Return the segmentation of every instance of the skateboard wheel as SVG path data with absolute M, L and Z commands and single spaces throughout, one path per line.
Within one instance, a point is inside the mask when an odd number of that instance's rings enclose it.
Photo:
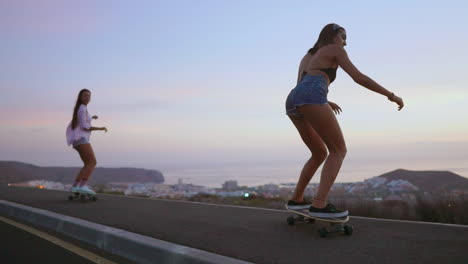
M 320 237 L 326 237 L 328 233 L 329 232 L 325 229 L 327 228 L 320 228 L 318 231 Z
M 308 222 L 311 223 L 315 223 L 315 219 L 309 218 L 308 217 Z
M 287 218 L 287 221 L 288 225 L 294 225 L 295 221 L 294 217 L 291 216 Z
M 97 197 L 96 196 L 92 196 L 91 199 L 93 201 L 97 201 Z
M 351 226 L 345 225 L 344 228 L 344 232 L 345 234 L 350 236 L 351 234 L 352 236 L 353 231 L 353 227 Z

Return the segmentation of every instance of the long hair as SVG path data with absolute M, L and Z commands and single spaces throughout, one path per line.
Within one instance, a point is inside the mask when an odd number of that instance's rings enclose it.
M 80 106 L 82 104 L 81 99 L 83 93 L 87 92 L 92 93 L 87 89 L 81 89 L 79 93 L 77 98 L 73 113 L 72 121 L 71 125 L 72 129 L 75 129 L 77 125 L 78 122 L 77 113 Z
M 339 30 L 342 29 L 344 30 L 344 28 L 334 23 L 333 23 L 326 25 L 321 31 L 318 39 L 314 46 L 308 50 L 308 53 L 312 55 L 316 52 L 322 47 L 326 45 L 331 43 L 333 38 L 338 34 Z

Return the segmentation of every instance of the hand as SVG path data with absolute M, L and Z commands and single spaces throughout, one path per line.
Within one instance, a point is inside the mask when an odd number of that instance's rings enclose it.
M 92 119 L 98 119 L 98 117 L 99 116 L 96 115 L 92 116 Z
M 340 114 L 338 113 L 342 112 L 342 110 L 338 105 L 334 103 L 329 101 L 328 103 L 332 109 L 335 113 L 336 114 Z
M 399 106 L 398 111 L 399 111 L 404 107 L 404 103 L 402 99 L 403 98 L 401 98 L 397 96 L 392 93 L 392 95 L 388 97 L 389 100 L 396 103 Z
M 105 130 L 103 131 L 108 132 L 107 128 L 106 127 L 102 127 L 101 130 Z

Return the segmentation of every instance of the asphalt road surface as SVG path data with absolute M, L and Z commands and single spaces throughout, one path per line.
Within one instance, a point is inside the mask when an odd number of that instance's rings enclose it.
M 270 210 L 165 200 L 106 195 L 98 195 L 98 202 L 67 201 L 68 193 L 56 191 L 0 186 L 0 199 L 35 207 L 148 236 L 178 244 L 246 261 L 257 263 L 381 263 L 452 263 L 468 264 L 468 228 L 448 225 L 401 222 L 351 217 L 348 223 L 355 228 L 352 236 L 337 234 L 324 238 L 318 236 L 317 229 L 324 224 L 298 224 L 291 226 L 287 225 L 286 219 L 291 213 L 279 210 Z
M 90 246 L 53 232 L 47 232 L 33 227 L 31 232 L 31 227 L 10 219 L 0 217 L 0 263 L 9 264 L 37 263 L 60 264 L 66 263 L 69 264 L 93 264 L 97 263 L 108 264 L 131 264 L 132 262 L 117 256 L 112 255 L 99 249 Z

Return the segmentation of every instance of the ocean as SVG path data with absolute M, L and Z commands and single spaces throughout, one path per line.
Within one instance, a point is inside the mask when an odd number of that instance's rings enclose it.
M 236 180 L 239 186 L 256 186 L 266 184 L 296 183 L 303 165 L 302 163 L 292 164 L 280 164 L 276 163 L 271 165 L 226 165 L 222 166 L 218 165 L 198 167 L 192 167 L 167 169 L 162 171 L 164 175 L 166 184 L 176 184 L 180 178 L 184 183 L 188 183 L 205 186 L 213 188 L 220 188 L 225 181 L 230 180 Z M 416 170 L 427 170 L 450 171 L 464 177 L 468 178 L 468 168 L 460 165 L 468 165 L 455 162 L 440 162 L 426 161 L 418 161 L 405 162 L 393 162 L 377 163 L 373 162 L 365 163 L 344 163 L 335 182 L 356 182 L 371 178 L 397 169 Z M 310 181 L 316 183 L 320 181 L 321 166 Z

